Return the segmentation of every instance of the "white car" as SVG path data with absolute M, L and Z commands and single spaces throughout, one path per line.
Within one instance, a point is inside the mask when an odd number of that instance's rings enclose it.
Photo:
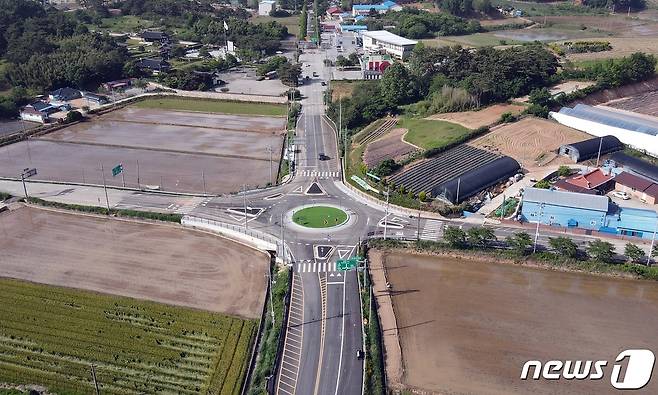
M 615 197 L 624 200 L 629 200 L 630 198 L 630 196 L 628 194 L 628 193 L 621 191 L 615 191 L 611 194 Z

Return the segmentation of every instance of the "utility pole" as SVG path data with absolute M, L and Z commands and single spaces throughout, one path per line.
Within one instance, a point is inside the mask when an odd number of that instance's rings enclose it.
M 541 221 L 543 215 L 544 203 L 541 203 L 540 208 L 539 217 L 537 223 L 534 241 L 533 250 L 533 254 L 536 252 L 539 234 L 539 229 Z
M 456 198 L 455 203 L 458 204 L 459 204 L 459 200 L 460 188 L 461 179 L 459 176 L 458 180 L 456 194 Z
M 109 200 L 106 183 L 104 172 L 104 168 L 102 162 L 101 165 L 101 170 L 103 182 L 104 192 L 105 192 L 108 215 L 110 214 L 110 209 Z
M 504 218 L 505 208 L 506 199 L 504 193 L 503 195 L 503 201 L 501 207 L 501 217 L 500 215 L 501 222 Z
M 269 291 L 270 301 L 271 311 L 272 325 L 274 328 L 275 322 L 275 318 L 274 309 L 273 304 L 274 306 L 273 293 L 272 289 L 274 284 L 274 279 L 273 275 L 272 268 L 270 268 L 270 272 L 268 273 L 269 281 Z
M 125 175 L 124 177 L 125 169 L 124 171 L 123 166 L 121 163 L 120 165 L 122 169 L 121 171 L 122 181 L 122 185 L 125 189 L 126 186 L 125 181 Z
M 95 370 L 95 366 L 92 362 L 91 366 L 91 370 L 92 378 L 94 383 L 95 389 L 95 394 L 98 395 L 99 395 L 99 389 L 96 376 Z
M 205 172 L 206 171 L 202 170 L 202 177 L 203 187 L 204 195 L 207 195 L 206 189 Z
M 387 220 L 389 213 L 389 202 L 390 190 L 390 186 L 387 187 L 386 204 L 386 208 L 384 222 L 384 240 L 388 239 L 387 238 Z
M 284 214 L 281 214 L 281 229 L 282 249 L 282 255 L 284 264 L 286 263 L 286 259 L 285 242 L 285 229 L 284 218 Z
M 651 243 L 649 252 L 647 258 L 647 266 L 651 265 L 650 264 L 653 251 L 655 244 L 656 234 L 658 230 L 658 219 L 657 221 L 654 230 Z
M 601 154 L 603 138 L 603 135 L 600 139 L 600 140 L 597 157 L 596 165 L 597 169 L 599 167 L 599 163 Z
M 272 151 L 273 151 L 271 146 L 269 146 L 265 149 L 269 152 L 270 170 L 270 185 L 273 186 L 273 181 L 272 158 Z
M 137 159 L 136 163 L 137 171 L 137 179 L 138 189 L 141 189 L 140 180 L 140 169 L 139 162 Z
M 421 213 L 421 209 L 420 205 L 419 205 L 417 221 L 417 243 L 421 242 L 420 241 L 420 225 Z
M 26 188 L 25 177 L 24 173 L 21 173 L 21 178 L 24 190 L 24 192 L 26 200 L 28 199 L 28 193 Z

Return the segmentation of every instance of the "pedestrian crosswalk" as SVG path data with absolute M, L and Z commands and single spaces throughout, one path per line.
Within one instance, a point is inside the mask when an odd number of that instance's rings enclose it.
M 305 170 L 301 170 L 299 173 L 300 176 L 309 177 L 330 178 L 336 178 L 340 177 L 340 171 L 327 171 Z
M 336 272 L 336 262 L 320 261 L 309 260 L 297 262 L 297 272 L 302 273 L 307 273 Z
M 430 241 L 439 241 L 443 231 L 443 222 L 434 220 L 427 220 L 423 226 L 420 233 L 420 239 Z

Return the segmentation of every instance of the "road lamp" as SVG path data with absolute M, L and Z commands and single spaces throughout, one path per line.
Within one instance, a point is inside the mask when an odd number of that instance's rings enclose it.
M 539 234 L 539 228 L 541 221 L 545 204 L 541 202 L 540 206 L 539 217 L 537 223 L 534 241 L 533 250 L 533 254 L 536 252 Z

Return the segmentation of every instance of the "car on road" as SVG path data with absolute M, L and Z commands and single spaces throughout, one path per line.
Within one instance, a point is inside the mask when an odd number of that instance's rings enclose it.
M 318 73 L 314 71 L 313 74 L 312 72 L 313 77 L 318 77 Z
M 324 81 L 322 81 L 321 84 L 322 86 L 326 86 L 326 82 Z
M 329 158 L 329 157 L 323 153 L 319 153 L 318 156 L 318 160 L 322 161 L 330 159 Z
M 611 195 L 615 197 L 624 200 L 630 200 L 630 198 L 629 194 L 623 191 L 614 191 Z
M 356 358 L 359 359 L 359 360 L 364 358 L 364 353 L 361 349 L 357 349 L 356 352 Z

